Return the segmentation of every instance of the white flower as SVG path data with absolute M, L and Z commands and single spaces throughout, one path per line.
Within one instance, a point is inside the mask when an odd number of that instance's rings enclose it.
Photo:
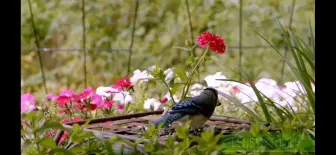
M 128 93 L 130 92 L 123 91 L 125 92 L 117 93 L 113 96 L 113 101 L 116 101 L 120 103 L 121 104 L 127 104 L 132 101 L 132 96 Z
M 294 106 L 296 94 L 293 89 L 286 87 L 284 88 L 280 88 L 276 91 L 276 95 L 277 94 L 279 98 L 278 99 L 274 99 L 275 102 L 280 104 L 282 106 L 288 106 L 286 105 Z
M 222 85 L 220 84 L 225 84 L 225 82 L 223 81 L 215 80 L 218 79 L 226 79 L 226 78 L 223 74 L 222 76 L 222 72 L 217 72 L 213 75 L 209 75 L 204 78 L 204 80 L 208 83 L 206 84 L 210 87 L 219 87 Z
M 180 98 L 175 95 L 173 95 L 174 100 L 176 103 L 179 102 L 180 99 L 178 99 Z M 171 97 L 169 92 L 163 97 L 166 97 L 168 100 L 169 102 L 171 99 Z
M 153 76 L 149 75 L 147 71 L 146 70 L 142 71 L 141 71 L 138 69 L 134 71 L 133 74 L 133 75 L 130 79 L 130 80 L 134 86 L 139 80 L 146 82 L 148 82 L 148 78 L 153 78 Z
M 200 89 L 198 90 L 203 89 L 204 89 L 204 86 L 201 85 L 196 83 L 197 84 L 192 85 L 191 90 L 193 90 Z
M 246 85 L 240 84 L 241 85 L 237 85 L 238 90 L 240 90 L 236 93 L 236 97 L 242 102 L 240 103 L 253 102 L 257 102 L 259 101 L 254 91 L 251 87 Z
M 292 89 L 293 90 L 297 93 L 301 93 L 306 94 L 306 91 L 303 86 L 299 81 L 294 81 L 296 82 L 287 82 L 284 84 L 288 89 Z
M 205 87 L 199 84 L 195 84 L 193 85 L 192 86 L 190 90 L 190 94 L 193 96 L 197 96 L 198 95 L 203 91 L 204 88 Z
M 110 97 L 112 94 L 109 92 L 116 92 L 119 90 L 114 89 L 111 87 L 106 87 L 100 86 L 102 87 L 98 87 L 96 90 L 96 94 L 101 95 L 99 96 Z
M 155 65 L 148 67 L 148 69 L 147 70 L 151 72 L 152 72 L 156 69 L 156 65 Z
M 144 101 L 144 109 L 149 110 L 151 109 L 151 106 L 153 106 L 154 110 L 158 110 L 161 104 L 160 101 L 154 98 L 150 98 L 152 99 L 148 99 Z
M 279 90 L 279 88 L 276 81 L 271 79 L 263 78 L 259 80 L 258 80 L 255 85 L 260 92 L 269 98 L 277 99 L 280 96 L 275 93 Z
M 173 70 L 169 68 L 169 70 L 168 68 L 165 72 L 164 70 L 165 77 L 166 75 L 165 79 L 166 83 L 168 83 L 173 79 L 174 75 L 174 74 Z

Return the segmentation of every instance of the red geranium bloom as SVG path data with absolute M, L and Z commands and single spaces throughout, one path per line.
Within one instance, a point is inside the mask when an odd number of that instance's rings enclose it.
M 119 80 L 116 80 L 117 85 L 120 86 L 124 87 L 125 88 L 129 88 L 132 84 L 129 77 L 126 77 Z
M 217 53 L 222 54 L 224 53 L 226 49 L 226 45 L 224 43 L 224 39 L 219 36 L 212 34 L 208 32 L 202 32 L 197 38 L 197 43 L 203 48 L 207 46 L 208 45 L 210 46 L 210 50 Z

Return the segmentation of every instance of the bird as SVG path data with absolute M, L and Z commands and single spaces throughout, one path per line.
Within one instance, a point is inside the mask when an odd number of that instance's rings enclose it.
M 198 128 L 202 126 L 213 114 L 216 107 L 216 106 L 220 106 L 221 104 L 218 99 L 218 93 L 216 89 L 211 87 L 207 87 L 202 91 L 200 95 L 196 96 L 184 101 L 182 101 L 173 106 L 173 107 L 157 121 L 154 124 L 155 128 L 162 124 L 164 125 L 161 127 L 165 127 L 171 124 L 176 121 L 180 123 L 185 123 L 190 120 L 191 120 L 190 125 L 191 128 Z

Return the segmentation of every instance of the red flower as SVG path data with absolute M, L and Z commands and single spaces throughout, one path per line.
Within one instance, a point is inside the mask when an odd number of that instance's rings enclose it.
M 90 96 L 91 98 L 91 96 L 94 92 L 92 88 L 90 87 L 91 88 L 84 89 L 82 93 L 79 94 L 74 96 L 74 100 L 77 102 L 83 102 L 83 101 L 88 99 Z
M 160 103 L 164 104 L 165 103 L 169 100 L 167 99 L 169 98 L 165 97 L 161 100 L 160 99 Z
M 117 85 L 125 88 L 129 88 L 132 84 L 130 80 L 130 78 L 126 77 L 124 78 L 123 78 L 120 80 L 116 80 Z
M 63 90 L 59 96 L 57 97 L 57 101 L 56 103 L 57 105 L 62 107 L 69 103 L 73 98 L 75 96 L 75 92 L 71 90 Z
M 60 110 L 58 113 L 61 114 L 69 113 L 69 110 L 65 109 Z
M 224 53 L 226 49 L 226 45 L 224 43 L 224 39 L 219 36 L 212 34 L 208 32 L 203 32 L 197 37 L 197 41 L 200 46 L 201 47 L 203 48 L 207 46 L 208 45 L 210 46 L 210 50 L 217 53 L 222 54 Z
M 123 104 L 118 104 L 117 107 L 118 110 L 123 110 L 124 106 Z
M 72 97 L 64 96 L 59 96 L 57 99 L 56 105 L 57 104 L 59 106 L 63 107 L 71 101 Z
M 97 108 L 97 105 L 96 104 L 91 104 L 89 105 L 90 107 L 88 107 L 86 104 L 81 105 L 80 110 L 82 110 L 82 111 L 86 110 L 87 111 L 95 110 Z M 88 109 L 89 108 L 89 109 Z
M 108 108 L 109 109 L 113 106 L 114 102 L 111 100 L 105 100 L 104 102 L 104 106 Z

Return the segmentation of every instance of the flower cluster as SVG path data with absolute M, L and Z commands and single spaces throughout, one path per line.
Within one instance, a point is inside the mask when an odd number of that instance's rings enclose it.
M 210 32 L 202 32 L 197 38 L 197 42 L 200 46 L 202 48 L 207 47 L 205 46 L 209 45 L 211 51 L 216 52 L 220 54 L 221 54 L 225 53 L 226 47 L 225 42 L 224 44 L 224 39 L 217 35 L 209 33 Z
M 306 94 L 306 92 L 302 85 L 299 81 L 292 82 L 288 82 L 284 83 L 284 86 L 279 86 L 275 80 L 263 78 L 253 83 L 259 91 L 267 97 L 271 99 L 275 102 L 277 106 L 281 106 L 283 107 L 290 106 L 297 111 L 299 106 L 302 101 L 299 96 L 302 94 Z M 218 80 L 216 79 L 228 79 L 220 72 L 214 73 L 216 74 L 206 76 L 204 79 L 209 87 L 217 88 L 216 89 L 237 98 L 242 104 L 251 103 L 246 105 L 253 105 L 259 101 L 254 91 L 248 82 L 246 82 L 243 84 L 237 82 Z M 205 87 L 199 84 L 194 84 L 191 89 L 190 94 L 194 96 L 199 94 Z M 313 83 L 311 83 L 314 92 L 315 91 L 315 87 Z M 221 100 L 225 100 L 223 97 L 219 96 Z

